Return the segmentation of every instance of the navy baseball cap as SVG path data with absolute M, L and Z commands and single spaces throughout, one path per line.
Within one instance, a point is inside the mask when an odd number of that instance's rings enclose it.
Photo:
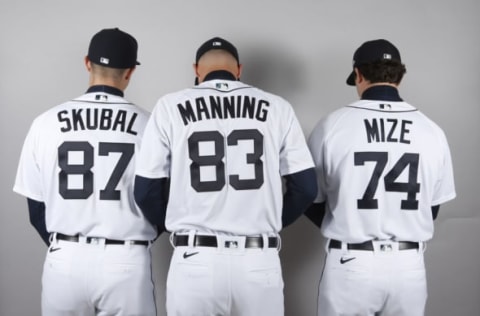
M 103 29 L 94 35 L 91 40 L 88 51 L 88 57 L 93 63 L 112 68 L 125 69 L 133 67 L 140 64 L 137 60 L 137 55 L 138 45 L 136 39 L 131 35 L 116 28 L 112 28 L 110 29 Z
M 360 65 L 383 60 L 391 60 L 401 62 L 400 52 L 393 44 L 388 41 L 384 39 L 378 39 L 376 40 L 368 41 L 362 44 L 355 52 L 353 58 L 353 67 L 356 67 Z M 353 70 L 346 81 L 347 85 L 355 86 L 355 74 Z
M 239 57 L 238 52 L 234 45 L 228 41 L 219 37 L 215 37 L 211 39 L 202 44 L 198 49 L 196 53 L 196 63 L 198 63 L 199 59 L 207 52 L 214 49 L 221 49 L 226 51 L 230 53 L 237 61 L 239 64 Z

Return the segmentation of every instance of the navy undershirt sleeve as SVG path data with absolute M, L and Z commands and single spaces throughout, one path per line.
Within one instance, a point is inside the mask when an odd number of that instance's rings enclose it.
M 135 176 L 134 193 L 135 200 L 144 215 L 150 223 L 158 228 L 158 235 L 165 231 L 165 224 L 166 210 L 168 201 L 169 185 L 169 178 L 164 178 L 152 179 L 139 176 Z
M 306 217 L 310 219 L 314 224 L 320 228 L 325 214 L 325 202 L 321 202 L 323 203 L 313 203 L 305 212 Z
M 434 220 L 437 218 L 439 212 L 440 206 L 441 205 L 435 205 L 437 206 L 432 206 L 432 216 Z
M 50 234 L 48 232 L 46 227 L 45 210 L 45 203 L 31 199 L 27 198 L 30 222 L 35 229 L 36 229 L 40 236 L 48 247 L 50 243 L 49 238 Z
M 286 189 L 283 198 L 282 221 L 282 226 L 284 228 L 291 224 L 300 217 L 315 198 L 317 193 L 317 186 L 315 170 L 313 167 L 296 173 L 284 176 Z

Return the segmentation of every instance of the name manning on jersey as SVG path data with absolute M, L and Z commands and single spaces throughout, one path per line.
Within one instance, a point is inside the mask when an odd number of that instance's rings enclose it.
M 137 135 L 137 131 L 133 130 L 133 127 L 138 114 L 134 112 L 129 112 L 124 110 L 102 109 L 91 109 L 89 108 L 85 109 L 79 108 L 81 109 L 75 109 L 65 110 L 58 112 L 57 117 L 59 121 L 62 125 L 60 129 L 62 132 L 66 132 L 84 130 L 108 130 L 125 132 L 133 135 Z
M 255 119 L 264 122 L 267 120 L 268 109 L 270 105 L 268 101 L 261 99 L 258 100 L 254 97 L 238 95 L 236 96 L 227 96 L 221 97 L 219 96 L 199 97 L 192 101 L 187 99 L 184 104 L 180 103 L 177 105 L 184 124 L 187 125 L 191 122 L 207 119 L 213 119 L 217 118 L 221 119 L 236 118 L 244 118 Z

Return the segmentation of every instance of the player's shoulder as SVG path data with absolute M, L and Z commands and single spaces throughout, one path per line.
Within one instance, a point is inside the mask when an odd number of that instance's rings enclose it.
M 417 125 L 419 124 L 423 126 L 423 130 L 429 130 L 431 132 L 443 137 L 444 133 L 443 129 L 431 118 L 421 110 L 410 103 L 405 101 L 400 102 L 394 102 L 392 109 L 386 110 L 386 112 L 392 110 L 398 112 L 404 112 L 409 115 L 415 120 L 415 124 Z
M 290 120 L 296 116 L 294 107 L 290 101 L 285 98 L 285 97 L 270 91 L 268 91 L 262 88 L 244 83 L 242 83 L 244 86 L 250 88 L 244 92 L 255 98 L 257 101 L 262 100 L 268 103 L 268 107 L 270 112 L 272 112 L 272 115 L 277 115 L 286 119 Z
M 174 91 L 168 92 L 162 95 L 158 98 L 157 103 L 158 104 L 162 102 L 168 104 L 170 103 L 165 101 L 167 101 L 178 100 L 186 98 L 190 95 L 189 90 L 190 92 L 191 88 L 184 88 Z
M 421 119 L 425 125 L 429 126 L 433 129 L 439 130 L 443 130 L 442 129 L 439 124 L 438 124 L 423 111 L 421 110 L 417 110 L 416 115 L 418 115 Z
M 182 103 L 186 100 L 190 100 L 189 93 L 189 88 L 184 88 L 176 91 L 168 92 L 160 96 L 155 103 L 152 112 L 152 116 L 163 116 L 170 112 L 177 107 L 177 104 Z
M 151 112 L 148 110 L 134 103 L 130 103 L 126 106 L 136 112 L 140 116 L 144 118 L 148 118 L 150 116 Z
M 354 108 L 353 108 L 348 105 L 349 106 L 344 106 L 334 110 L 326 114 L 320 118 L 316 126 L 318 128 L 326 128 L 327 130 L 331 129 L 335 126 L 340 122 L 348 117 L 348 115 L 353 113 L 354 112 Z
M 342 106 L 325 114 L 319 118 L 312 131 L 309 137 L 309 142 L 314 143 L 318 143 L 329 138 L 329 136 L 335 134 L 339 129 L 350 128 L 350 121 L 351 117 L 356 115 L 358 111 L 356 107 L 358 100 L 345 106 Z
M 61 111 L 64 109 L 68 108 L 72 103 L 73 102 L 69 100 L 51 107 L 43 111 L 43 112 L 36 116 L 34 120 L 32 125 L 40 125 L 44 124 L 46 125 L 50 124 L 49 121 L 54 120 L 56 120 L 59 111 Z
M 422 111 L 417 111 L 417 115 L 422 118 L 422 122 L 425 129 L 428 129 L 431 134 L 435 135 L 437 139 L 441 142 L 445 143 L 447 138 L 445 133 L 442 127 L 436 122 L 428 116 Z
M 291 106 L 291 103 L 284 97 L 280 95 L 256 86 L 249 85 L 244 83 L 244 85 L 248 87 L 257 94 L 262 96 L 266 99 L 270 101 L 275 104 L 278 104 L 286 106 Z

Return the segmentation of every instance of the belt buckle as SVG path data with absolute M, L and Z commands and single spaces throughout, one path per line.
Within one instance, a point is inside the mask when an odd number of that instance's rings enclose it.
M 227 240 L 226 242 L 225 240 L 224 247 L 226 248 L 230 248 L 234 249 L 238 248 L 238 241 Z
M 100 238 L 98 237 L 89 237 L 89 243 L 92 244 L 96 245 L 100 244 Z
M 382 252 L 391 252 L 398 249 L 398 246 L 396 246 L 394 241 L 390 240 L 374 240 L 372 242 L 375 250 Z
M 383 243 L 381 244 L 380 245 L 380 251 L 385 252 L 389 252 L 393 251 L 393 249 L 392 244 L 387 244 Z

